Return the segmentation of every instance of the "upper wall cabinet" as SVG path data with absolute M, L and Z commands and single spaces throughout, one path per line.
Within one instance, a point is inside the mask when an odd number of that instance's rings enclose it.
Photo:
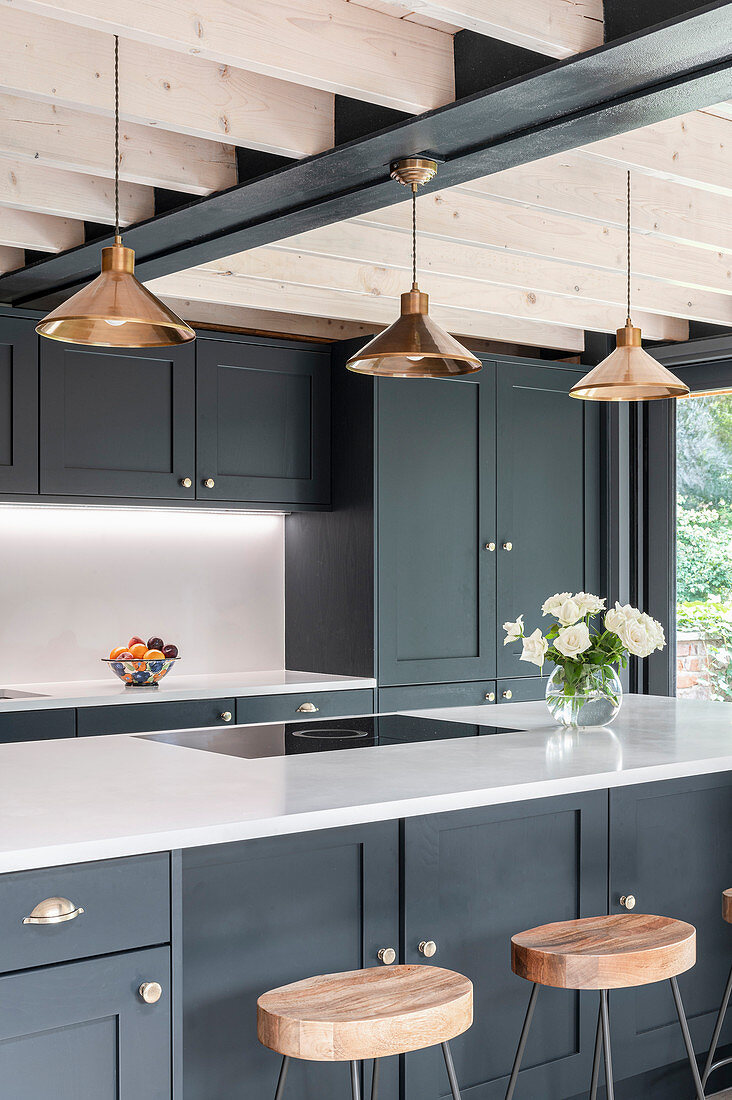
M 198 484 L 197 495 L 203 499 L 289 504 L 327 505 L 330 500 L 330 350 L 299 344 L 202 337 L 198 342 Z
M 30 320 L 3 318 L 0 327 L 0 493 L 36 493 L 38 489 L 38 369 L 37 352 L 38 338 Z
M 175 349 L 116 349 L 85 347 L 41 340 L 41 494 L 137 498 L 192 498 L 195 494 L 195 348 L 189 344 Z M 190 488 L 182 485 L 185 478 L 190 479 Z

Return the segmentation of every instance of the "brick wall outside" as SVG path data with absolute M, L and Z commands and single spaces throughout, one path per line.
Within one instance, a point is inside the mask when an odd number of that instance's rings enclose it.
M 708 669 L 709 661 L 706 643 L 702 637 L 693 633 L 680 632 L 677 637 L 677 697 L 703 699 L 711 697 L 708 680 Z

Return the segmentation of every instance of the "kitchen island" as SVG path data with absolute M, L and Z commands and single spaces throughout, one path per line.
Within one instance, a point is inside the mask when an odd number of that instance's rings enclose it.
M 432 725 L 455 720 L 475 735 L 322 753 L 249 759 L 139 737 L 117 736 L 0 746 L 0 920 L 13 931 L 1 961 L 25 1004 L 22 982 L 34 985 L 27 1003 L 43 1005 L 42 975 L 58 983 L 68 971 L 69 990 L 89 989 L 99 975 L 71 981 L 74 968 L 133 967 L 119 976 L 121 1034 L 145 1036 L 157 1021 L 172 1021 L 173 1096 L 190 1100 L 273 1096 L 277 1060 L 256 1044 L 253 1012 L 258 991 L 314 973 L 379 964 L 379 949 L 392 946 L 404 962 L 423 961 L 418 945 L 429 939 L 437 944 L 436 962 L 470 974 L 476 985 L 476 1026 L 455 1045 L 459 1072 L 470 1100 L 501 1100 L 529 988 L 509 971 L 509 935 L 532 924 L 618 910 L 620 898 L 635 894 L 639 909 L 689 919 L 699 929 L 699 961 L 681 981 L 697 1050 L 706 1049 L 732 954 L 732 936 L 720 917 L 720 892 L 732 883 L 732 709 L 720 704 L 629 696 L 613 727 L 568 734 L 550 727 L 542 703 L 429 711 Z M 96 1092 L 60 1091 L 62 1099 L 100 1100 L 100 1075 L 106 1073 L 122 1098 L 171 1096 L 169 1046 L 158 1042 L 159 1080 L 148 1075 L 144 1092 L 133 1092 L 135 1045 L 122 1044 L 113 1066 L 99 1067 L 99 1042 L 85 1041 L 118 1011 L 110 1004 L 64 1006 L 54 986 L 55 1017 L 0 1018 L 2 1037 L 24 1039 L 0 1045 L 0 1069 L 13 1080 L 29 1070 L 23 1051 L 34 1049 L 33 1072 L 54 1061 L 49 1035 L 63 1025 L 63 1011 L 91 1020 L 75 1056 L 80 1066 L 95 1058 Z M 684 1056 L 667 988 L 653 987 L 613 995 L 617 1077 L 636 1078 L 627 1096 L 670 1098 L 688 1094 L 688 1080 L 672 1066 Z M 586 1088 L 594 1038 L 595 1000 L 550 990 L 540 1003 L 519 1097 L 568 1100 Z M 442 1083 L 429 1054 L 419 1054 L 384 1075 L 384 1100 L 437 1100 Z M 344 1069 L 307 1065 L 292 1068 L 291 1100 L 337 1100 L 348 1083 Z M 67 896 L 86 913 L 53 929 L 23 926 L 21 908 L 50 895 Z M 154 1005 L 134 996 L 138 981 L 159 980 L 164 994 Z M 481 736 L 486 725 L 522 731 Z

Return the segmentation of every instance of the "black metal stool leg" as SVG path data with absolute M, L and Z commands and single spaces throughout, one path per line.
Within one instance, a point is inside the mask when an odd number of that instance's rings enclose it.
M 683 1005 L 676 977 L 672 977 L 670 981 L 679 1020 L 695 1085 L 697 1100 L 705 1100 L 705 1095 L 693 1046 Z
M 361 1100 L 361 1094 L 359 1074 L 359 1064 L 355 1061 L 351 1061 L 350 1065 L 351 1077 L 351 1082 L 352 1100 Z
M 539 989 L 539 985 L 534 983 L 530 997 L 528 1006 L 507 1091 L 505 1100 L 512 1100 L 517 1082 L 523 1056 L 531 1025 Z
M 453 1100 L 461 1100 L 457 1078 L 451 1052 L 448 1042 L 442 1042 L 442 1048 Z
M 280 1072 L 275 1096 L 275 1100 L 282 1100 L 286 1080 L 289 1067 L 290 1059 L 288 1056 L 284 1056 L 282 1060 Z
M 380 1069 L 380 1059 L 373 1059 L 371 1094 L 371 1100 L 377 1100 Z
M 597 1096 L 602 1050 L 602 1024 L 601 1007 L 598 1012 L 598 1017 L 593 1063 L 589 1100 L 597 1100 Z
M 702 1077 L 702 1087 L 705 1088 L 708 1078 L 713 1071 L 730 1062 L 728 1058 L 720 1061 L 719 1065 L 715 1065 L 714 1060 L 720 1036 L 732 994 L 732 968 L 730 971 L 715 1027 Z
M 604 1057 L 607 1100 L 614 1100 L 614 1089 L 610 1034 L 608 1000 L 608 994 L 607 990 L 601 990 L 600 1016 L 602 1028 L 602 1041 Z

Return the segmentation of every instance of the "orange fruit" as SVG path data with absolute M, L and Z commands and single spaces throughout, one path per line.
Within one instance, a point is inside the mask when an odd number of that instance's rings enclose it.
M 134 636 L 129 640 L 127 648 L 131 651 L 134 645 L 143 644 L 143 639 L 138 636 Z
M 141 642 L 140 643 L 134 644 L 129 647 L 129 651 L 134 659 L 145 658 L 147 651 L 147 646 Z
M 157 649 L 148 649 L 144 655 L 145 659 L 150 660 L 164 660 L 165 658 L 163 652 Z
M 109 659 L 114 660 L 118 658 L 123 653 L 127 652 L 127 646 L 120 646 L 112 649 L 109 655 Z

